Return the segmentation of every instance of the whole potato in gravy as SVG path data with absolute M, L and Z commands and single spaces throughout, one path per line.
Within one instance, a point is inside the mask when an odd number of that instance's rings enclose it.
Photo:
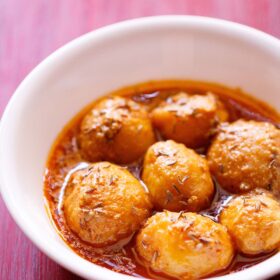
M 177 213 L 164 211 L 149 218 L 144 227 L 137 236 L 136 243 L 137 252 L 147 265 L 157 272 L 161 272 L 174 277 L 182 279 L 198 279 L 226 268 L 230 264 L 234 254 L 234 250 L 231 239 L 225 227 L 220 224 L 216 223 L 209 218 L 193 213 Z
M 80 126 L 80 131 L 78 141 L 83 157 L 87 160 L 93 162 L 102 160 L 111 161 L 117 163 L 128 163 L 138 159 L 138 158 L 144 154 L 148 147 L 156 141 L 150 119 L 148 118 L 148 114 L 143 107 L 135 102 L 125 98 L 116 96 L 112 97 L 106 98 L 97 103 L 94 107 L 83 119 Z
M 165 139 L 171 139 L 184 144 L 188 147 L 193 148 L 198 148 L 203 146 L 208 143 L 209 138 L 214 129 L 219 122 L 227 120 L 228 114 L 221 102 L 211 93 L 204 95 L 192 95 L 182 92 L 168 98 L 167 100 L 162 102 L 152 113 L 152 121 L 154 126 L 158 129 Z
M 277 248 L 280 244 L 280 203 L 274 198 L 272 194 L 265 190 L 261 189 L 258 189 L 247 194 L 234 197 L 224 208 L 220 216 L 220 222 L 227 227 L 239 251 L 246 254 L 253 255 L 265 253 Z
M 64 212 L 67 223 L 71 230 L 77 234 L 81 239 L 97 247 L 100 247 L 113 244 L 121 239 L 128 237 L 135 232 L 150 214 L 151 206 L 148 195 L 143 187 L 137 179 L 126 169 L 107 162 L 100 162 L 91 165 L 84 169 L 75 172 L 71 177 L 66 189 L 63 207 Z
M 280 130 L 270 123 L 252 121 L 238 120 L 233 123 L 221 125 L 219 133 L 210 146 L 207 156 L 211 171 L 222 187 L 231 192 L 236 193 L 240 193 L 248 191 L 255 188 L 265 188 L 271 190 L 278 195 L 280 188 Z
M 207 207 L 210 205 L 214 191 L 214 186 L 210 174 L 207 161 L 194 151 L 185 147 L 183 144 L 179 144 L 171 140 L 163 142 L 157 142 L 149 148 L 145 156 L 143 166 L 142 179 L 149 189 L 152 201 L 156 209 L 159 210 L 165 209 L 173 211 L 187 210 L 190 211 L 198 211 Z

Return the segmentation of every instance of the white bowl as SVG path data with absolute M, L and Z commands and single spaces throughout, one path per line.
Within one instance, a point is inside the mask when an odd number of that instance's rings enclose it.
M 116 273 L 86 261 L 73 252 L 61 239 L 54 228 L 46 212 L 44 205 L 42 180 L 46 161 L 51 145 L 62 128 L 77 112 L 94 99 L 113 90 L 128 85 L 149 80 L 170 79 L 190 79 L 212 81 L 235 87 L 239 87 L 280 109 L 280 41 L 257 30 L 237 24 L 209 18 L 181 16 L 164 16 L 132 20 L 106 27 L 82 36 L 60 49 L 50 56 L 31 72 L 18 88 L 7 107 L 2 119 L 0 135 L 0 162 L 1 192 L 8 209 L 17 223 L 27 236 L 46 254 L 61 265 L 79 275 L 88 279 L 136 279 Z M 280 272 L 280 253 L 253 267 L 240 272 L 220 277 L 220 279 L 263 279 Z

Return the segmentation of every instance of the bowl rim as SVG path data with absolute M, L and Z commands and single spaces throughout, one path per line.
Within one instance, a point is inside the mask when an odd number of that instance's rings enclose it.
M 90 263 L 94 269 L 89 271 L 85 271 L 72 261 L 70 256 L 66 255 L 63 259 L 57 254 L 56 249 L 49 246 L 45 243 L 41 242 L 36 233 L 36 227 L 26 224 L 19 214 L 22 209 L 17 209 L 12 202 L 12 197 L 5 190 L 8 186 L 8 180 L 5 176 L 4 168 L 5 166 L 3 154 L 5 150 L 4 144 L 5 130 L 8 124 L 9 119 L 13 117 L 13 108 L 17 101 L 19 96 L 27 93 L 24 89 L 26 85 L 34 83 L 38 74 L 42 73 L 53 66 L 57 61 L 62 61 L 84 45 L 94 41 L 110 40 L 112 34 L 117 32 L 123 34 L 138 30 L 144 30 L 148 28 L 161 29 L 172 26 L 186 26 L 214 31 L 224 33 L 229 32 L 229 36 L 244 40 L 254 44 L 256 46 L 263 48 L 264 51 L 272 53 L 276 56 L 275 49 L 280 51 L 280 40 L 268 34 L 250 27 L 237 23 L 220 19 L 198 16 L 174 15 L 165 15 L 163 16 L 157 16 L 138 18 L 124 21 L 103 27 L 85 34 L 71 41 L 55 51 L 46 58 L 28 74 L 18 87 L 11 98 L 3 114 L 0 124 L 0 190 L 5 204 L 9 212 L 16 223 L 24 233 L 40 250 L 57 263 L 69 270 L 85 278 L 104 279 L 136 279 L 134 277 L 114 272 L 110 270 L 94 264 Z M 237 279 L 263 279 L 271 276 L 279 272 L 280 254 L 277 254 L 278 257 L 272 257 L 263 262 L 245 270 L 231 274 L 215 277 L 211 279 L 222 279 L 226 280 Z M 269 272 L 266 268 L 267 263 L 269 266 Z

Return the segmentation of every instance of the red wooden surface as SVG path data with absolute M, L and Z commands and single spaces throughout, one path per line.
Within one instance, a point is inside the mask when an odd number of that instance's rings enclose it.
M 280 38 L 280 0 L 28 0 L 0 0 L 0 117 L 13 92 L 20 82 L 32 68 L 53 51 L 72 39 L 96 28 L 119 21 L 132 18 L 155 15 L 170 14 L 202 15 L 226 19 L 246 24 L 264 31 Z M 43 255 L 23 234 L 10 217 L 0 197 L 0 279 L 26 279 L 30 280 L 49 279 L 79 279 L 78 277 L 65 270 Z

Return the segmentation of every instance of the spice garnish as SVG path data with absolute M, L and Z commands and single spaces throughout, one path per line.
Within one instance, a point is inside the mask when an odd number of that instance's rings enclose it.
M 93 169 L 92 165 L 91 167 L 88 168 L 86 174 L 84 174 L 83 178 L 84 176 L 84 178 L 90 175 L 90 174 Z
M 188 232 L 187 234 L 190 239 L 194 241 L 197 241 L 198 240 L 197 236 L 193 233 L 192 232 Z
M 180 211 L 177 218 L 177 221 L 181 218 L 184 212 L 185 211 Z
M 111 186 L 114 180 L 114 176 L 112 174 L 109 180 L 109 186 Z
M 201 241 L 203 244 L 207 244 L 211 242 L 212 240 L 208 238 L 204 237 L 200 237 L 198 238 L 200 242 Z
M 95 204 L 93 208 L 96 208 L 103 207 L 103 203 L 101 202 L 97 203 L 96 206 Z
M 248 201 L 245 200 L 247 200 L 251 197 L 245 196 L 242 197 L 243 203 L 244 206 L 248 206 L 249 205 Z
M 144 249 L 147 249 L 148 246 L 144 241 L 143 239 L 141 242 Z
M 163 151 L 158 150 L 154 150 L 154 152 L 157 157 L 160 156 L 169 156 L 169 154 Z
M 174 159 L 175 160 L 170 160 L 165 162 L 165 163 L 167 166 L 171 166 L 177 163 L 178 162 Z
M 262 206 L 267 207 L 269 206 L 263 201 L 261 200 L 259 201 Z
M 178 187 L 174 184 L 172 186 L 176 191 L 178 194 L 181 194 L 181 192 Z
M 187 206 L 189 204 L 185 201 L 179 201 L 179 203 L 180 203 Z
M 255 205 L 256 212 L 257 210 L 258 212 L 261 208 L 261 204 L 259 200 Z
M 189 228 L 194 224 L 194 221 L 187 221 L 187 224 L 185 225 L 183 230 L 185 231 Z
M 271 168 L 275 166 L 276 160 L 275 158 L 271 160 L 269 164 L 269 168 Z
M 158 257 L 158 251 L 154 251 L 152 258 L 151 262 L 152 261 L 153 264 L 157 259 Z
M 181 185 L 184 184 L 185 181 L 189 179 L 189 176 L 187 175 L 182 178 L 180 176 L 176 177 L 178 178 L 178 181 Z
M 92 188 L 84 192 L 87 194 L 91 194 L 95 192 L 95 190 L 96 189 Z

